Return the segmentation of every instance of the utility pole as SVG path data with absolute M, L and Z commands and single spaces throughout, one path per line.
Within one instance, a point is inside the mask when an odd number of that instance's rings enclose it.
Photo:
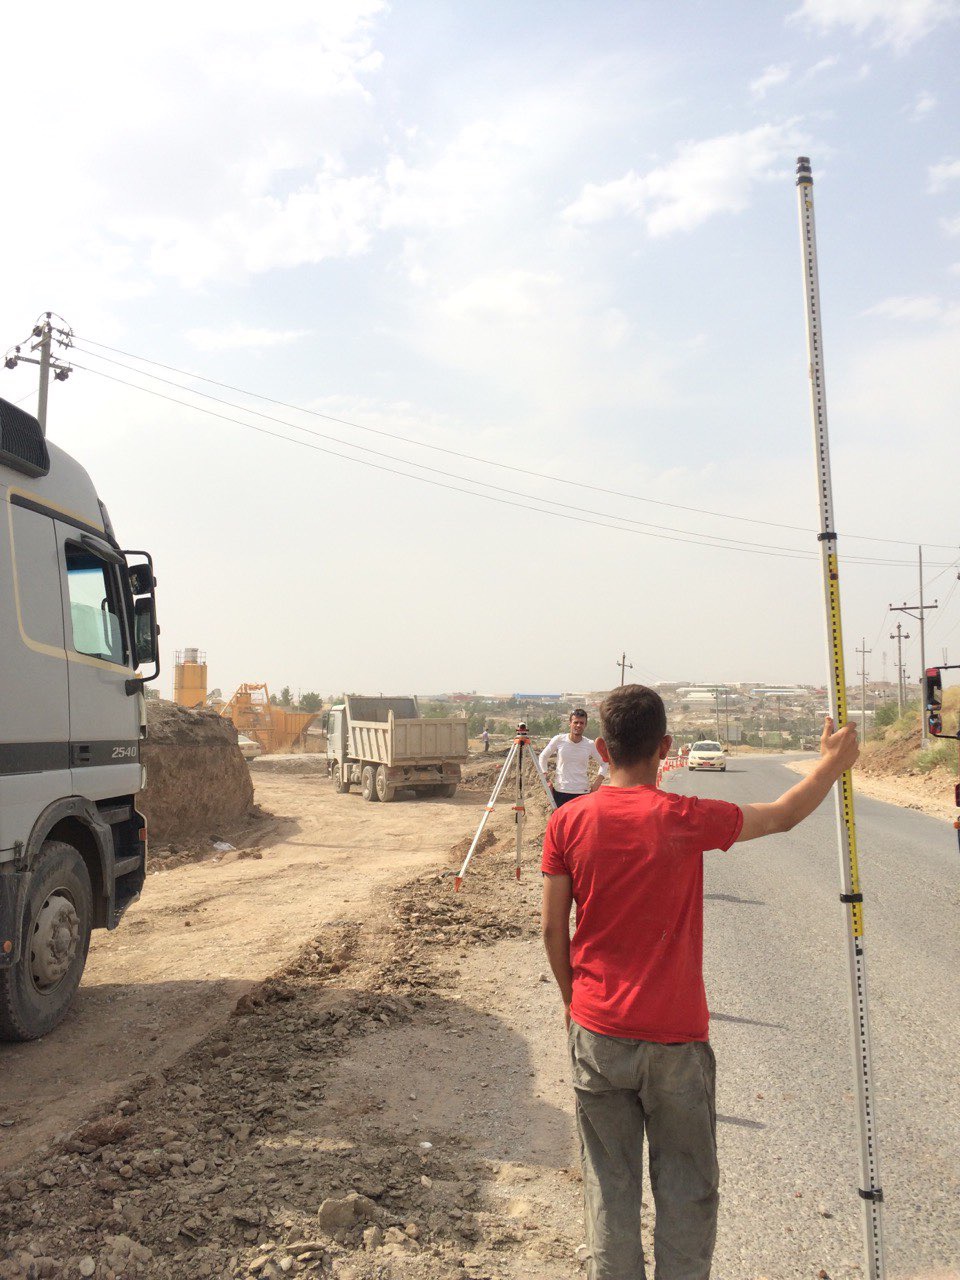
M 52 343 L 54 339 L 64 348 L 72 347 L 73 331 L 69 328 L 55 328 L 52 324 L 52 312 L 47 311 L 35 325 L 29 338 L 31 352 L 39 352 L 39 357 L 22 354 L 22 343 L 7 353 L 4 362 L 6 368 L 13 369 L 20 363 L 36 364 L 40 369 L 37 418 L 42 434 L 46 436 L 47 410 L 50 373 L 52 369 L 56 380 L 64 382 L 72 371 L 70 366 L 61 362 L 52 352 Z
M 715 691 L 716 727 L 716 731 L 717 741 L 719 742 L 721 737 L 720 730 L 720 721 L 719 698 L 720 692 L 718 686 L 715 686 Z
M 728 694 L 728 690 L 726 686 L 724 688 L 724 709 L 725 729 L 726 741 L 729 745 L 729 717 Z
M 902 655 L 902 640 L 910 638 L 909 633 L 902 633 L 902 624 L 898 621 L 896 631 L 890 634 L 890 640 L 897 640 L 897 673 L 898 695 L 898 714 L 901 718 L 904 713 L 904 698 L 905 694 Z
M 859 673 L 861 677 L 861 740 L 865 743 L 867 739 L 866 716 L 866 683 L 867 675 L 865 657 L 873 651 L 865 647 L 865 637 L 862 637 L 861 646 L 856 649 L 857 653 L 861 655 L 861 669 Z
M 782 751 L 783 747 L 782 738 L 782 727 L 781 704 L 781 695 L 776 695 L 778 727 L 778 750 Z
M 625 669 L 633 669 L 633 664 L 627 663 L 626 658 L 625 651 L 623 651 L 621 657 L 617 664 L 621 671 L 621 679 L 620 683 L 622 687 L 625 682 Z
M 920 624 L 920 665 L 921 669 L 920 682 L 922 687 L 923 677 L 926 670 L 925 651 L 925 613 L 938 608 L 938 602 L 925 606 L 923 595 L 923 569 L 922 546 L 918 546 L 919 587 L 919 605 L 907 605 L 905 601 L 901 606 L 889 606 L 891 611 L 902 612 L 913 618 L 918 619 Z M 921 749 L 927 749 L 930 744 L 926 729 L 926 719 L 921 709 Z

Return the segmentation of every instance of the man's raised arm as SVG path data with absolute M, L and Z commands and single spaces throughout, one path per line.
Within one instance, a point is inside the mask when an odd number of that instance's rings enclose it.
M 859 755 L 859 745 L 855 726 L 851 722 L 835 733 L 832 718 L 826 717 L 820 743 L 821 758 L 813 770 L 787 791 L 776 802 L 742 805 L 743 823 L 738 843 L 775 833 L 789 831 L 814 812 L 843 773 L 852 767 Z

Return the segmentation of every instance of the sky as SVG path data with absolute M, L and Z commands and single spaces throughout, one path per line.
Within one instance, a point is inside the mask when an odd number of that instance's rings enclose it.
M 67 5 L 56 0 L 4 16 L 5 59 L 0 351 L 23 340 L 48 308 L 74 333 L 70 379 L 51 388 L 48 435 L 87 466 L 124 545 L 149 548 L 156 559 L 166 695 L 177 648 L 206 650 L 211 684 L 228 694 L 243 680 L 321 692 L 578 691 L 614 685 L 622 651 L 640 681 L 826 681 L 827 665 L 795 169 L 798 154 L 813 161 L 827 394 L 848 679 L 855 682 L 863 646 L 871 678 L 895 678 L 894 605 L 918 599 L 917 545 L 924 545 L 925 595 L 941 604 L 928 618 L 927 660 L 960 659 L 960 430 L 960 83 L 960 0 L 700 0 L 452 5 L 432 0 L 282 0 L 277 4 Z M 35 407 L 36 369 L 0 370 L 0 396 Z M 906 674 L 919 674 L 918 628 L 907 619 Z

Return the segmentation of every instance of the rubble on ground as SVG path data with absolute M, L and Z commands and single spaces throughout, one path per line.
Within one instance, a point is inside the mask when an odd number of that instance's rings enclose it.
M 571 1257 L 572 1243 L 536 1235 L 532 1224 L 518 1225 L 495 1200 L 485 1201 L 482 1186 L 491 1173 L 465 1142 L 447 1136 L 439 1145 L 414 1127 L 386 1123 L 376 1097 L 347 1121 L 325 1107 L 325 1094 L 336 1060 L 358 1038 L 411 1024 L 451 1022 L 450 951 L 536 933 L 536 913 L 513 891 L 512 858 L 505 855 L 478 866 L 474 879 L 484 892 L 453 896 L 449 869 L 420 877 L 391 896 L 383 917 L 365 930 L 346 922 L 330 927 L 277 974 L 239 999 L 230 1022 L 178 1062 L 133 1086 L 107 1111 L 0 1183 L 0 1232 L 9 1242 L 0 1256 L 0 1280 L 88 1276 L 103 1280 L 308 1276 L 335 1276 L 345 1280 L 445 1280 L 453 1275 L 496 1280 L 501 1251 L 517 1245 L 554 1262 Z

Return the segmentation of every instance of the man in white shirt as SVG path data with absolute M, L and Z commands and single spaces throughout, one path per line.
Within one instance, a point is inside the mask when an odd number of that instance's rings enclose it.
M 551 757 L 557 756 L 552 790 L 557 807 L 597 789 L 608 774 L 608 766 L 597 751 L 594 741 L 584 736 L 587 720 L 586 711 L 578 707 L 570 715 L 570 726 L 568 734 L 558 734 L 549 742 L 538 758 L 541 771 L 545 773 Z M 588 779 L 588 767 L 591 759 L 596 761 L 600 769 L 599 774 L 591 785 Z

